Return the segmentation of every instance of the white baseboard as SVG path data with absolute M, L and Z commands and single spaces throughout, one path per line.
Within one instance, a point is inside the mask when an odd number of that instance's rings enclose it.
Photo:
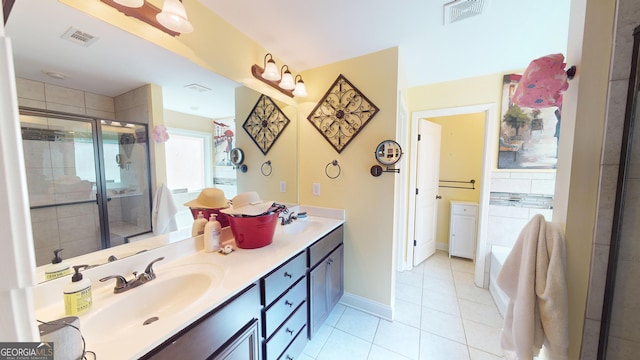
M 379 317 L 393 322 L 393 307 L 359 296 L 345 292 L 340 301 L 338 301 L 342 304 L 359 310 Z

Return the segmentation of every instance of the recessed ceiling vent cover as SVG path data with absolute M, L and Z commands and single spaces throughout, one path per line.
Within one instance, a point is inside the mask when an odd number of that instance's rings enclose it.
M 196 91 L 197 92 L 203 92 L 210 91 L 211 89 L 204 86 L 200 85 L 196 83 L 191 83 L 193 84 L 186 85 L 185 88 Z
M 455 0 L 444 5 L 444 25 L 446 25 L 466 19 L 481 14 L 484 8 L 485 4 L 485 0 Z
M 62 38 L 69 41 L 82 46 L 87 47 L 94 43 L 99 38 L 90 34 L 77 29 L 71 26 L 61 37 Z

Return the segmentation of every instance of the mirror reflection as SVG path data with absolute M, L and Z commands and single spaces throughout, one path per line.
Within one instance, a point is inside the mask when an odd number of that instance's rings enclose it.
M 61 258 L 71 265 L 84 263 L 95 266 L 191 236 L 193 217 L 185 203 L 196 198 L 203 188 L 214 187 L 222 189 L 228 199 L 243 191 L 258 191 L 262 198 L 289 204 L 297 204 L 297 144 L 296 107 L 278 103 L 292 122 L 267 154 L 263 155 L 241 127 L 260 94 L 202 68 L 188 60 L 53 0 L 26 0 L 15 3 L 5 28 L 8 37 L 12 39 L 22 126 L 35 252 L 39 281 L 44 281 L 44 270 L 51 265 L 55 250 L 62 249 Z M 155 237 L 152 228 L 153 199 L 161 185 L 166 185 L 177 209 L 175 231 Z M 74 45 L 60 36 L 77 27 L 78 31 L 94 32 L 98 40 L 89 46 Z M 237 170 L 231 162 L 230 150 L 236 147 L 243 149 L 247 173 Z M 260 165 L 266 161 L 273 163 L 272 175 L 265 176 L 260 173 Z M 169 139 L 166 143 L 157 139 L 158 124 L 163 126 Z M 39 108 L 71 115 L 66 117 L 40 113 Z

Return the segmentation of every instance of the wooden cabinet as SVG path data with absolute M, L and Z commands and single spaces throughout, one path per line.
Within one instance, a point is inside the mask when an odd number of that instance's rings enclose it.
M 343 234 L 343 227 L 341 226 L 308 248 L 309 273 L 308 277 L 309 285 L 309 338 L 313 337 L 344 293 L 344 257 Z
M 297 358 L 306 344 L 307 340 L 307 300 L 306 259 L 305 252 L 301 252 L 266 276 L 261 279 L 262 289 L 262 297 L 261 302 L 263 306 L 262 317 L 263 354 L 265 360 L 276 359 Z
M 253 326 L 257 330 L 260 308 L 259 286 L 253 284 L 233 298 L 171 338 L 144 356 L 143 359 L 166 360 L 183 359 L 259 359 L 258 337 L 251 334 Z
M 477 203 L 460 201 L 451 201 L 450 231 L 449 242 L 449 257 L 454 256 L 474 259 L 477 231 L 477 221 L 478 207 Z

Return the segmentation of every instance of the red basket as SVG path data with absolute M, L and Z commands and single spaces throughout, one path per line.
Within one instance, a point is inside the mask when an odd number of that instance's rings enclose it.
M 238 217 L 228 216 L 231 228 L 237 247 L 245 249 L 253 249 L 263 247 L 272 243 L 273 238 L 278 218 L 278 211 L 271 214 L 249 217 Z
M 230 225 L 228 220 L 229 216 L 219 211 L 223 209 L 206 209 L 190 208 L 194 220 L 197 218 L 198 212 L 202 212 L 205 219 L 209 220 L 211 214 L 216 214 L 216 220 L 220 223 L 221 227 L 226 227 Z

